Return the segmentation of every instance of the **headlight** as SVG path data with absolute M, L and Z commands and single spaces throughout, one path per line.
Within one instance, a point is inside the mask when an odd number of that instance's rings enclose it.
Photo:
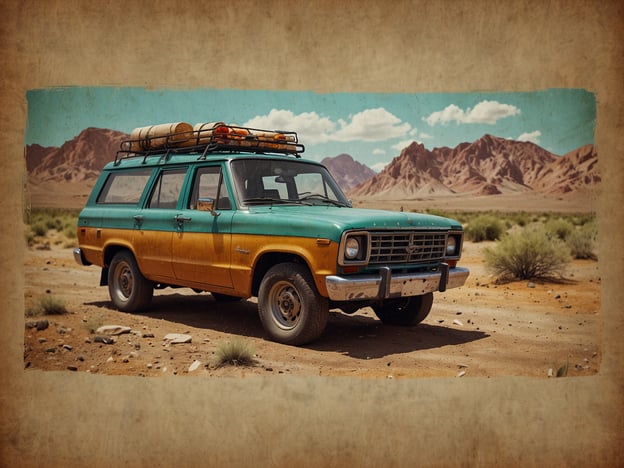
M 354 237 L 349 237 L 346 242 L 344 253 L 346 259 L 351 260 L 356 259 L 360 252 L 360 243 L 358 239 Z
M 446 255 L 456 255 L 457 241 L 455 236 L 450 236 L 447 238 L 446 249 Z

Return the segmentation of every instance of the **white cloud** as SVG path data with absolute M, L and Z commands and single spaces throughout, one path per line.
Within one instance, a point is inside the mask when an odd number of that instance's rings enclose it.
M 515 139 L 518 141 L 526 141 L 531 142 L 536 144 L 540 144 L 540 138 L 542 134 L 541 131 L 537 130 L 532 132 L 527 132 L 522 134 Z
M 467 108 L 465 111 L 453 103 L 441 111 L 434 112 L 427 117 L 423 118 L 431 127 L 439 123 L 444 125 L 454 121 L 459 124 L 468 124 L 472 123 L 489 124 L 495 124 L 498 120 L 515 115 L 520 114 L 520 109 L 512 105 L 500 103 L 496 101 L 492 101 L 484 100 L 475 105 L 474 108 Z
M 386 153 L 385 149 L 377 148 L 372 151 L 372 154 L 377 156 L 378 155 L 385 155 Z
M 339 119 L 337 123 L 326 117 L 321 116 L 315 112 L 305 112 L 297 115 L 291 111 L 272 109 L 268 115 L 257 116 L 247 121 L 242 125 L 257 128 L 279 130 L 290 130 L 298 133 L 300 141 L 310 145 L 332 141 L 348 142 L 353 141 L 381 141 L 407 135 L 412 129 L 411 125 L 405 122 L 383 108 L 367 109 L 351 116 L 349 120 Z
M 368 141 L 381 141 L 406 135 L 411 129 L 410 123 L 404 123 L 397 117 L 383 108 L 377 108 L 375 109 L 367 109 L 352 116 L 349 122 L 339 119 L 340 129 L 331 136 L 331 140 L 344 142 L 357 140 Z
M 329 135 L 335 130 L 336 126 L 329 118 L 321 116 L 315 112 L 306 112 L 299 114 L 294 114 L 293 111 L 272 109 L 268 115 L 261 116 L 257 116 L 242 124 L 249 127 L 272 130 L 285 130 L 297 132 L 300 141 L 309 144 L 321 143 L 329 141 Z

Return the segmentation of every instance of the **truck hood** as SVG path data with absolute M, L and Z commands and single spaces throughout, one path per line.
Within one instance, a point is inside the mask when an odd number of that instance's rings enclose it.
M 343 231 L 348 230 L 423 229 L 461 229 L 461 224 L 455 220 L 433 215 L 410 212 L 397 212 L 381 210 L 325 206 L 274 205 L 276 206 L 258 206 L 252 207 L 247 211 L 238 211 L 233 218 L 233 231 L 242 233 L 278 235 L 304 237 L 316 237 L 327 238 L 338 242 Z

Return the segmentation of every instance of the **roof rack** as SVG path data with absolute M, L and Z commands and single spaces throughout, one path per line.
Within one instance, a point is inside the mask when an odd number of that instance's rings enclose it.
M 135 128 L 132 132 L 129 139 L 122 141 L 115 157 L 115 165 L 119 164 L 121 160 L 134 157 L 144 157 L 144 163 L 148 156 L 157 155 L 167 155 L 171 153 L 201 153 L 200 159 L 204 159 L 208 153 L 221 152 L 273 153 L 291 155 L 299 158 L 301 153 L 306 149 L 298 141 L 297 133 L 293 132 L 275 130 L 271 131 L 235 125 L 228 125 L 222 122 L 199 123 L 193 126 L 184 122 L 178 122 Z

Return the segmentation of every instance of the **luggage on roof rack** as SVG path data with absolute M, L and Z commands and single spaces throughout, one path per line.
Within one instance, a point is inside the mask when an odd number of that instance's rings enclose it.
M 294 155 L 299 158 L 299 153 L 304 152 L 304 146 L 298 143 L 297 133 L 293 132 L 264 130 L 227 124 L 220 122 L 198 123 L 193 126 L 185 122 L 177 122 L 136 128 L 131 132 L 130 139 L 122 141 L 114 163 L 125 158 L 160 154 L 171 151 L 179 152 L 184 151 L 207 153 L 217 151 L 238 151 L 262 153 L 269 152 Z

